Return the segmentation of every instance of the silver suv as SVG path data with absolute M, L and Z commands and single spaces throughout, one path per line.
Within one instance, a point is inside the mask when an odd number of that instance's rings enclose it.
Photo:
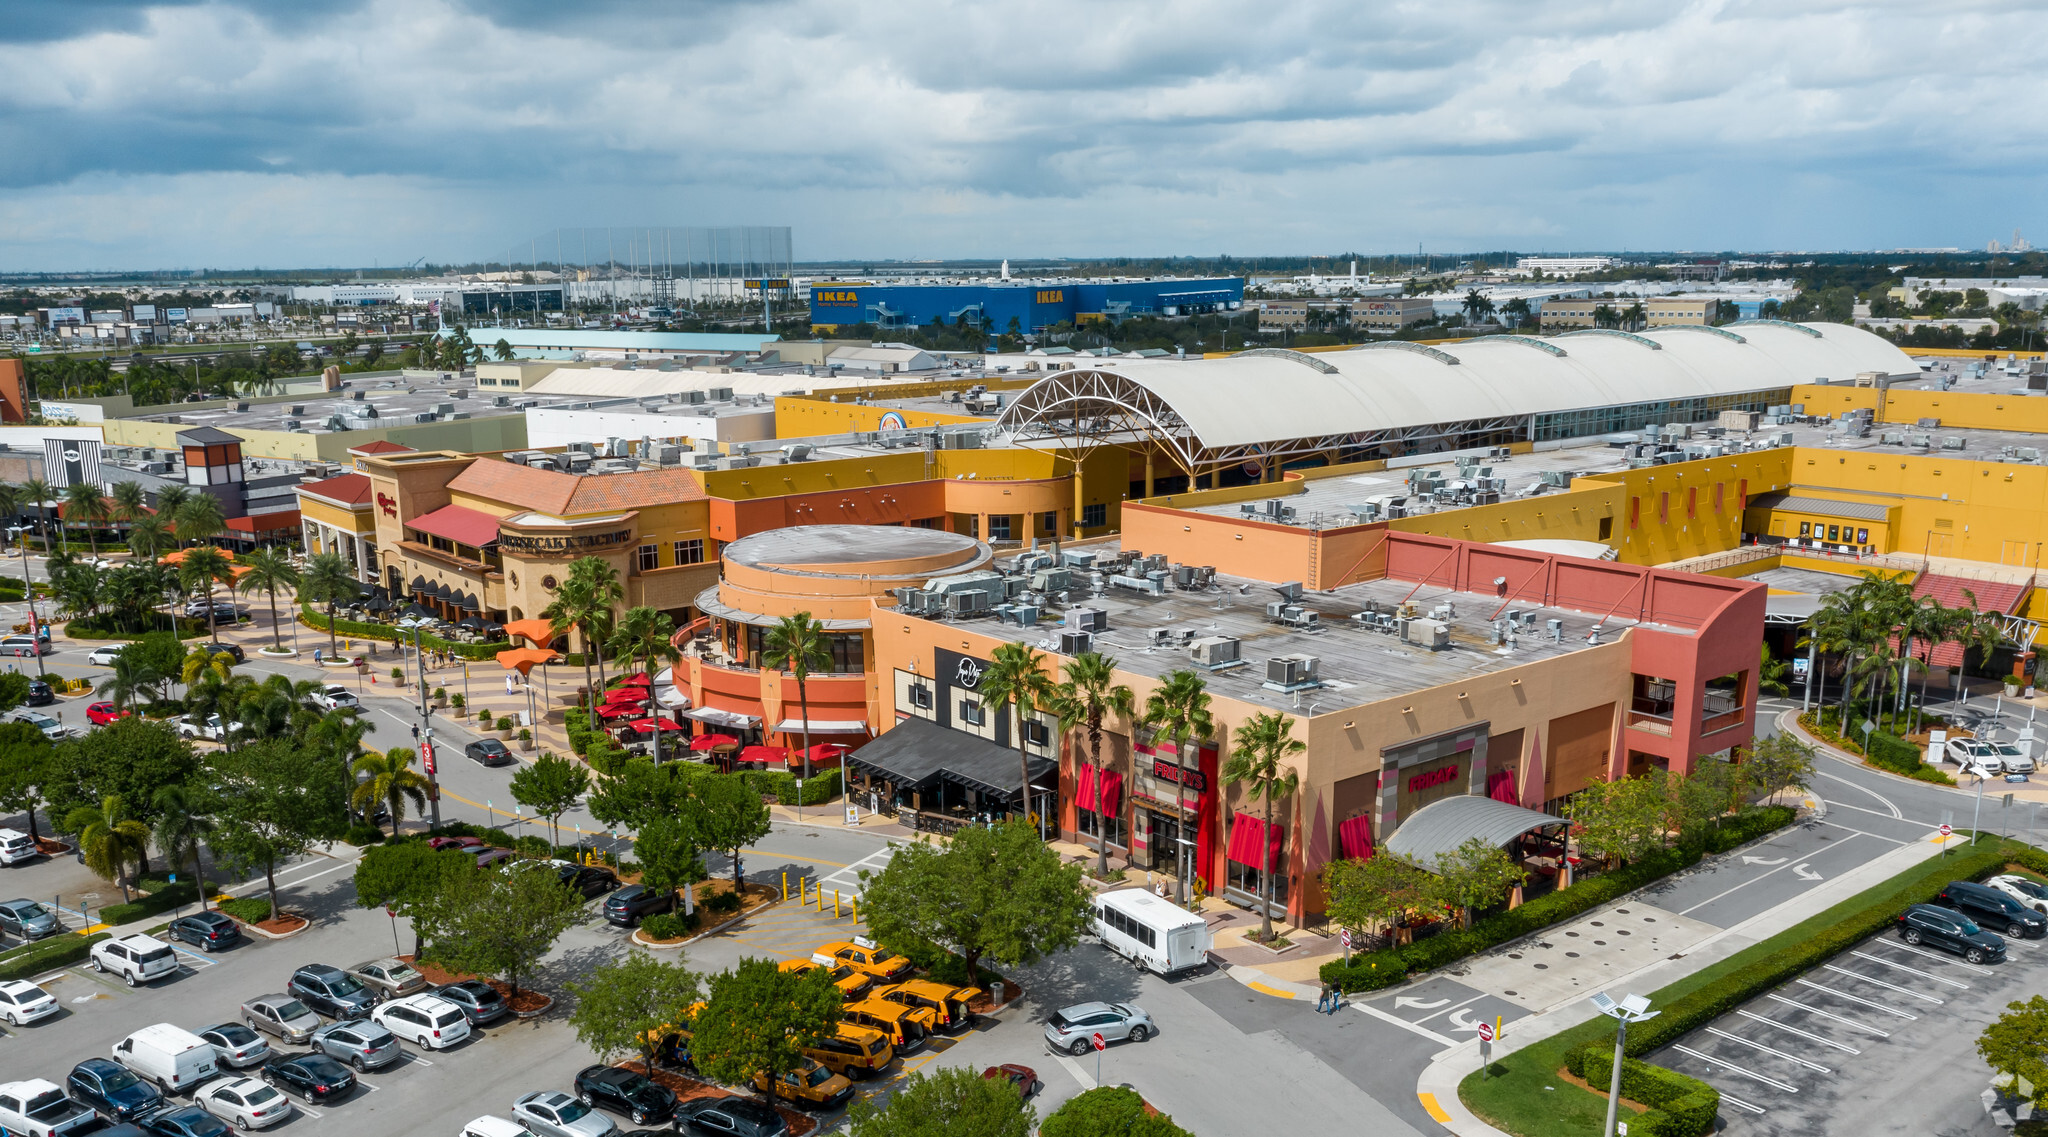
M 311 1049 L 351 1065 L 360 1073 L 387 1065 L 402 1056 L 399 1041 L 392 1032 L 377 1023 L 365 1020 L 346 1020 L 327 1024 L 315 1030 L 307 1042 Z
M 1093 1047 L 1093 1035 L 1100 1034 L 1106 1043 L 1124 1040 L 1143 1042 L 1158 1030 L 1146 1012 L 1132 1004 L 1092 1002 L 1065 1007 L 1054 1013 L 1047 1022 L 1044 1034 L 1053 1051 L 1085 1056 Z

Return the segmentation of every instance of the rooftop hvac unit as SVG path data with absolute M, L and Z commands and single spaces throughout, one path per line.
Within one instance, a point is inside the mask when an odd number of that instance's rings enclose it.
M 1040 592 L 1053 592 L 1069 589 L 1072 584 L 1072 571 L 1066 568 L 1042 568 L 1032 572 L 1030 579 L 1030 586 L 1032 590 Z
M 458 411 L 453 413 L 449 417 L 453 420 L 467 420 L 472 418 L 472 412 L 466 411 Z
M 362 390 L 353 390 L 351 393 L 351 399 L 355 401 L 363 401 L 366 396 L 366 391 Z
M 1412 619 L 1407 622 L 1403 637 L 1405 642 L 1428 648 L 1433 651 L 1445 649 L 1450 646 L 1450 630 L 1448 624 L 1438 619 Z
M 1312 685 L 1317 682 L 1318 657 L 1306 655 L 1289 655 L 1269 658 L 1267 662 L 1267 684 L 1287 688 L 1291 688 Z
M 438 415 L 433 412 L 421 412 L 414 415 L 414 421 L 418 423 L 432 423 L 438 419 Z
M 497 395 L 493 397 L 493 407 L 509 407 L 511 402 L 510 396 L 506 395 Z
M 655 449 L 656 460 L 663 466 L 675 465 L 680 462 L 683 451 L 680 446 L 672 445 L 661 445 Z
M 470 389 L 465 388 L 456 389 L 451 392 L 451 397 L 458 400 L 466 400 L 470 393 Z
M 1563 620 L 1555 618 L 1546 620 L 1546 627 L 1553 641 L 1562 643 L 1563 638 Z
M 581 441 L 569 442 L 565 448 L 569 451 L 595 455 L 595 443 Z
M 1906 438 L 1904 432 L 1885 432 L 1880 434 L 1880 444 L 1891 445 L 1904 445 Z
M 1297 603 L 1304 597 L 1303 586 L 1301 582 L 1286 582 L 1274 586 L 1274 590 L 1286 601 L 1290 603 Z
M 1107 630 L 1107 612 L 1101 609 L 1085 607 L 1074 607 L 1067 610 L 1064 617 L 1065 626 L 1091 632 L 1099 632 Z
M 733 387 L 713 387 L 708 389 L 707 394 L 710 401 L 719 402 L 731 401 L 733 397 Z
M 933 594 L 917 588 L 906 587 L 895 590 L 898 609 L 905 612 L 920 614 L 930 611 Z
M 686 390 L 677 393 L 677 401 L 684 404 L 696 405 L 706 403 L 706 397 L 705 392 L 701 390 Z
M 1966 448 L 1966 438 L 1957 436 L 1950 436 L 1942 438 L 1941 448 L 1945 450 L 1962 450 Z
M 1085 571 L 1093 568 L 1098 555 L 1092 551 L 1075 551 L 1069 550 L 1062 553 L 1062 561 L 1065 566 Z
M 1195 640 L 1190 646 L 1191 658 L 1197 665 L 1213 669 L 1240 663 L 1240 641 L 1233 637 L 1213 636 Z
M 291 405 L 289 415 L 296 417 L 303 417 L 305 414 L 305 407 L 302 405 Z
M 812 451 L 812 445 L 805 443 L 797 443 L 781 447 L 786 462 L 800 462 L 806 460 Z
M 980 589 L 961 589 L 945 594 L 945 609 L 949 614 L 957 616 L 977 615 L 987 612 L 990 606 L 990 596 L 988 592 Z
M 434 411 L 439 414 L 452 414 L 455 408 L 452 402 L 435 404 Z
M 2029 462 L 2039 461 L 2041 453 L 2038 448 L 2031 448 L 2023 447 L 2017 449 L 2015 455 L 2019 460 Z
M 1093 650 L 1094 635 L 1090 632 L 1075 630 L 1061 630 L 1059 637 L 1059 652 L 1064 655 L 1077 656 Z
M 1004 606 L 998 610 L 1002 623 L 1023 627 L 1033 627 L 1038 623 L 1042 610 L 1037 605 L 1018 604 Z
M 720 467 L 726 469 L 736 469 L 751 468 L 759 465 L 761 460 L 757 457 L 745 456 L 747 457 L 732 457 L 725 459 L 721 462 Z

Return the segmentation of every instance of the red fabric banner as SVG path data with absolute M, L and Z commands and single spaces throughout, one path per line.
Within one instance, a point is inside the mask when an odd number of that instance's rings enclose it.
M 1519 797 L 1514 790 L 1514 775 L 1512 771 L 1498 771 L 1490 777 L 1489 796 L 1494 800 L 1510 804 L 1520 805 Z
M 1117 815 L 1120 806 L 1124 777 L 1120 772 L 1105 771 L 1102 776 L 1100 790 L 1101 805 L 1100 811 L 1107 815 Z
M 1370 816 L 1361 815 L 1341 822 L 1338 829 L 1340 851 L 1344 858 L 1366 860 L 1373 856 L 1374 848 Z
M 1097 810 L 1098 791 L 1097 772 L 1093 764 L 1081 763 L 1078 768 L 1077 788 L 1075 800 L 1077 808 L 1093 811 Z
M 1285 863 L 1280 854 L 1284 829 L 1276 825 L 1269 828 L 1264 821 L 1241 812 L 1236 812 L 1233 816 L 1226 859 L 1257 868 L 1284 868 Z M 1265 852 L 1260 851 L 1263 843 Z

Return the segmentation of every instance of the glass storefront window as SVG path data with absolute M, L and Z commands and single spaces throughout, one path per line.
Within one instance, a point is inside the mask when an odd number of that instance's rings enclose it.
M 1258 868 L 1234 861 L 1228 861 L 1228 887 L 1256 900 L 1261 894 L 1262 871 Z M 1287 901 L 1289 878 L 1284 866 L 1275 868 L 1271 899 L 1276 906 L 1285 906 Z
M 1078 832 L 1093 838 L 1101 837 L 1102 818 L 1096 811 L 1077 808 L 1076 813 L 1077 820 L 1076 825 Z M 1116 846 L 1128 847 L 1128 837 L 1123 819 L 1119 817 L 1111 817 L 1109 821 L 1108 844 Z

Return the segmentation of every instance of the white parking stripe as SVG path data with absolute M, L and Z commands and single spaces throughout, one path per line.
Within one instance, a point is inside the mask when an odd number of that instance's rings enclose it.
M 1801 977 L 1795 982 L 1810 988 L 1909 1020 L 1916 1020 L 1918 1016 L 1911 1013 L 1818 984 Z
M 1936 1005 L 1943 1005 L 1945 1000 L 1842 968 L 1830 963 L 1823 965 L 1823 969 L 1871 984 Z
M 1791 1093 L 1799 1092 L 1798 1087 L 1740 1067 L 1726 1061 L 1682 1045 L 1674 1045 L 1674 1049 L 1713 1065 Z
M 216 966 L 220 961 L 204 954 L 196 953 L 181 945 L 172 942 L 171 947 L 180 954 L 187 956 L 202 966 Z
M 1709 1026 L 1707 1032 L 1721 1038 L 1743 1045 L 1824 1074 L 1833 1072 L 1828 1068 L 1751 1040 L 1733 1034 L 1716 1027 Z
M 1768 998 L 1812 1014 L 1882 1038 L 1892 1037 L 1888 1032 L 1824 1010 L 1772 993 Z
M 1791 1025 L 1756 1014 L 1745 1009 L 1739 1009 L 1736 1013 L 1755 1022 L 1797 1035 L 1810 1041 L 1834 1048 L 1852 1055 L 1860 1054 L 1860 1050 L 1843 1043 L 1826 1038 L 1800 1029 Z
M 1944 977 L 1932 974 L 1913 967 L 1864 952 L 1859 949 L 1849 953 L 1856 957 L 1900 970 L 1964 990 L 1970 990 L 1970 984 Z
M 1894 940 L 1886 939 L 1874 939 L 1866 942 L 1870 946 L 1885 946 L 1957 966 L 1969 971 L 1988 976 L 1994 974 L 1990 969 L 1967 963 L 1958 958 L 1938 954 Z
M 1756 1115 L 1762 1115 L 1767 1111 L 1763 1108 L 1722 1091 L 1721 1096 L 1722 1103 L 1730 1104 Z

